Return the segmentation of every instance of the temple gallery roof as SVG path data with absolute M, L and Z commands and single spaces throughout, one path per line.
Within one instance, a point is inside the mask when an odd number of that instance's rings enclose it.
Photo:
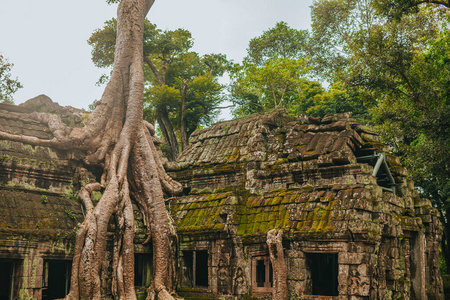
M 74 227 L 84 219 L 81 203 L 76 199 L 77 188 L 81 185 L 77 170 L 80 164 L 78 160 L 83 156 L 79 152 L 63 151 L 46 147 L 29 145 L 14 141 L 0 140 L 0 233 L 4 235 L 12 234 L 29 235 L 55 238 L 58 234 L 65 235 L 74 234 Z M 53 102 L 46 95 L 41 95 L 19 106 L 4 104 L 0 104 L 0 130 L 6 133 L 31 136 L 43 139 L 52 139 L 52 134 L 47 125 L 29 117 L 30 112 L 43 111 L 58 114 L 67 125 L 71 125 L 81 122 L 80 111 L 72 108 L 64 108 Z
M 218 123 L 209 128 L 196 131 L 192 136 L 190 146 L 180 156 L 176 163 L 168 163 L 167 167 L 174 179 L 182 182 L 185 188 L 184 196 L 172 198 L 169 203 L 180 234 L 198 238 L 233 231 L 249 242 L 264 239 L 267 231 L 274 228 L 284 230 L 286 235 L 292 238 L 315 239 L 359 239 L 367 241 L 374 241 L 380 238 L 385 224 L 389 224 L 390 234 L 398 235 L 404 230 L 418 231 L 423 225 L 421 217 L 432 209 L 428 201 L 422 201 L 414 190 L 412 182 L 406 178 L 407 172 L 401 165 L 399 159 L 391 154 L 373 130 L 359 123 L 348 114 L 331 115 L 322 119 L 303 116 L 294 118 L 279 110 L 264 114 Z M 416 214 L 417 206 L 428 208 Z

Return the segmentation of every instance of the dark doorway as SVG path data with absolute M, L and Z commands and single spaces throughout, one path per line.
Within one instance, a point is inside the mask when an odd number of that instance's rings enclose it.
M 0 300 L 8 300 L 12 299 L 12 292 L 14 276 L 14 266 L 15 268 L 14 262 L 0 260 Z
M 183 255 L 182 276 L 182 282 L 184 286 L 189 287 L 193 287 L 194 285 L 194 280 L 193 276 L 194 272 L 194 263 L 193 265 L 194 259 L 194 252 L 192 251 L 183 251 Z
M 55 299 L 64 298 L 68 294 L 70 287 L 70 279 L 71 261 L 49 260 L 44 262 L 44 282 L 43 280 L 44 285 L 42 295 L 43 295 L 42 300 L 51 300 Z
M 338 253 L 308 253 L 307 258 L 308 264 L 311 271 L 312 287 L 312 295 L 337 296 L 338 294 Z
M 196 264 L 195 281 L 195 285 L 198 286 L 208 287 L 208 252 L 206 251 L 196 251 Z
M 152 261 L 152 259 L 151 254 L 135 254 L 135 286 L 142 287 L 147 287 L 150 285 L 151 281 L 151 270 L 150 261 Z

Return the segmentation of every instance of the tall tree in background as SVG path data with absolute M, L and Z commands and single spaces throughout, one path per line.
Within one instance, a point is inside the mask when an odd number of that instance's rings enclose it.
M 217 77 L 223 75 L 228 64 L 225 56 L 220 54 L 212 54 L 201 56 L 190 50 L 193 45 L 193 41 L 189 31 L 182 29 L 162 31 L 145 19 L 144 28 L 144 61 L 146 65 L 146 92 L 145 117 L 152 122 L 157 121 L 162 135 L 167 146 L 166 150 L 169 160 L 175 160 L 178 155 L 180 148 L 184 149 L 188 144 L 189 138 L 193 131 L 202 125 L 209 125 L 218 112 L 217 108 L 222 99 L 221 93 L 223 88 L 217 81 Z M 92 58 L 97 67 L 111 67 L 114 57 L 114 49 L 116 33 L 116 19 L 106 21 L 104 27 L 95 31 L 87 42 L 93 47 Z M 177 140 L 177 132 L 181 134 Z
M 68 151 L 75 149 L 87 153 L 82 163 L 104 167 L 100 182 L 91 182 L 82 187 L 79 193 L 87 212 L 85 219 L 78 229 L 72 266 L 71 289 L 66 299 L 102 299 L 107 297 L 100 290 L 102 266 L 108 235 L 108 225 L 113 217 L 115 225 L 115 231 L 112 260 L 113 271 L 112 288 L 114 299 L 136 299 L 134 287 L 134 215 L 130 197 L 133 196 L 143 214 L 153 246 L 154 270 L 152 285 L 149 289 L 148 299 L 173 299 L 169 292 L 173 287 L 170 279 L 174 254 L 172 246 L 176 232 L 164 204 L 163 193 L 175 193 L 181 191 L 181 185 L 170 179 L 164 170 L 152 139 L 154 132 L 153 126 L 143 120 L 144 84 L 144 56 L 143 52 L 144 18 L 155 0 L 127 0 L 115 1 L 111 0 L 107 2 L 119 2 L 118 10 L 117 35 L 113 68 L 109 81 L 102 96 L 85 127 L 68 127 L 61 120 L 59 116 L 47 113 L 33 113 L 26 116 L 40 122 L 47 123 L 54 136 L 51 140 L 0 132 L 0 138 L 22 142 L 27 144 L 45 146 Z M 102 191 L 102 197 L 96 205 L 91 201 L 90 193 L 95 190 Z
M 237 105 L 233 112 L 235 116 L 242 116 L 274 108 L 285 107 L 291 115 L 305 114 L 320 117 L 330 114 L 352 111 L 355 117 L 363 121 L 369 120 L 367 99 L 371 99 L 367 93 L 359 89 L 346 87 L 340 79 L 333 83 L 334 79 L 339 72 L 347 66 L 347 57 L 336 57 L 336 53 L 341 54 L 344 43 L 346 38 L 333 31 L 329 31 L 327 25 L 330 20 L 323 20 L 324 16 L 315 18 L 323 23 L 314 25 L 320 29 L 320 34 L 314 31 L 312 36 L 307 31 L 292 29 L 284 22 L 277 23 L 275 27 L 268 30 L 250 41 L 247 55 L 242 64 L 237 64 L 232 68 L 230 89 L 232 101 Z M 326 13 L 326 19 L 335 15 L 327 13 L 332 9 L 341 12 L 337 15 L 346 15 L 344 9 L 336 10 L 336 5 L 328 6 L 321 6 L 316 1 L 315 6 L 320 8 L 321 15 Z M 327 79 L 332 83 L 328 89 L 323 88 L 319 82 L 311 80 L 312 74 L 322 79 Z M 328 44 L 318 48 L 324 34 L 329 36 Z M 341 35 L 345 36 L 344 32 L 352 31 L 347 27 L 346 30 L 341 30 Z M 335 26 L 337 28 L 346 26 Z
M 311 64 L 316 75 L 321 78 L 327 80 L 331 83 L 340 80 L 340 74 L 345 74 L 349 63 L 349 45 L 354 34 L 361 30 L 366 30 L 376 23 L 380 21 L 376 14 L 374 14 L 374 9 L 371 4 L 371 0 L 321 0 L 314 2 L 311 8 L 312 29 L 308 46 L 311 56 Z
M 372 111 L 372 122 L 395 152 L 402 157 L 409 170 L 409 175 L 415 182 L 423 196 L 429 197 L 440 210 L 445 229 L 442 249 L 448 266 L 450 266 L 449 235 L 450 230 L 449 187 L 449 170 L 450 152 L 448 83 L 450 79 L 447 63 L 449 58 L 448 25 L 445 12 L 437 6 L 427 5 L 418 6 L 419 2 L 439 3 L 436 1 L 396 1 L 382 0 L 362 1 L 367 7 L 361 11 L 359 1 L 347 0 L 323 0 L 315 3 L 313 7 L 313 29 L 312 40 L 326 32 L 330 35 L 320 41 L 325 49 L 335 50 L 322 52 L 328 54 L 320 58 L 325 61 L 342 63 L 338 70 L 332 67 L 322 70 L 327 78 L 336 78 L 346 83 L 347 88 L 356 87 L 365 91 L 376 99 Z M 326 13 L 331 7 L 347 18 L 334 18 Z M 361 23 L 361 20 L 367 20 L 365 11 L 371 11 L 370 22 Z M 364 24 L 364 26 L 353 26 L 353 24 Z M 329 28 L 341 30 L 328 31 Z M 404 14 L 411 11 L 415 14 Z M 330 67 L 338 64 L 330 63 Z
M 233 68 L 231 78 L 232 81 L 231 88 L 232 101 L 237 105 L 233 113 L 237 116 L 241 116 L 274 108 L 282 107 L 290 107 L 298 98 L 298 88 L 302 83 L 307 84 L 307 80 L 303 78 L 305 64 L 303 59 L 297 59 L 281 58 L 275 56 L 265 61 L 264 65 L 260 66 L 244 61 L 242 65 L 237 65 Z
M 369 111 L 376 103 L 374 96 L 371 92 L 358 85 L 350 84 L 348 74 L 351 57 L 350 45 L 356 32 L 364 31 L 381 22 L 380 16 L 376 15 L 371 0 L 323 0 L 315 1 L 311 9 L 312 26 L 308 47 L 310 55 L 310 63 L 313 75 L 325 81 L 330 85 L 326 94 L 322 97 L 315 99 L 315 105 L 309 109 L 309 114 L 318 114 L 322 116 L 327 113 L 339 113 L 347 111 L 352 112 L 354 117 L 364 123 L 369 123 L 371 119 Z
M 275 57 L 286 59 L 299 59 L 307 56 L 308 31 L 294 29 L 288 26 L 287 22 L 278 22 L 274 27 L 264 32 L 261 36 L 254 38 L 250 41 L 247 55 L 243 60 L 249 63 L 260 66 L 264 65 L 266 61 Z
M 319 117 L 323 117 L 330 114 L 351 112 L 353 117 L 363 123 L 369 123 L 372 117 L 369 111 L 369 108 L 374 106 L 375 102 L 371 92 L 360 88 L 351 87 L 340 81 L 336 81 L 327 89 L 311 98 L 312 102 L 300 101 L 298 104 L 305 103 L 304 107 L 297 109 L 300 112 L 304 112 L 308 115 Z
M 308 35 L 307 31 L 290 28 L 285 22 L 279 22 L 272 28 L 266 31 L 260 36 L 251 40 L 247 51 L 248 55 L 244 59 L 242 64 L 235 64 L 231 70 L 231 83 L 230 87 L 231 99 L 236 105 L 233 114 L 237 117 L 282 106 L 291 109 L 297 102 L 302 100 L 302 96 L 315 94 L 302 93 L 304 88 L 317 91 L 320 85 L 312 82 L 305 78 L 308 71 L 306 59 Z
M 413 55 L 407 73 L 401 77 L 397 76 L 402 93 L 398 93 L 395 100 L 387 96 L 375 111 L 380 130 L 390 138 L 397 141 L 397 148 L 404 153 L 405 161 L 410 171 L 410 175 L 421 189 L 419 191 L 422 195 L 431 199 L 441 212 L 441 221 L 444 226 L 444 234 L 442 242 L 442 252 L 445 259 L 448 273 L 450 273 L 450 106 L 449 86 L 450 82 L 450 35 L 448 19 L 450 3 L 446 1 L 399 1 L 377 0 L 375 5 L 381 13 L 387 16 L 392 23 L 402 25 L 406 19 L 419 20 L 425 15 L 434 25 L 437 29 L 433 31 L 433 36 L 429 38 L 424 50 Z M 427 28 L 426 24 L 420 23 L 414 27 L 416 31 L 422 31 Z
M 14 65 L 8 61 L 1 53 L 0 56 L 0 103 L 14 103 L 12 96 L 19 88 L 22 88 L 22 86 L 18 80 L 11 78 L 11 69 Z

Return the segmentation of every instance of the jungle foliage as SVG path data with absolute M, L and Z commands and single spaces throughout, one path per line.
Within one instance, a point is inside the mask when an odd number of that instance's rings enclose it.
M 284 22 L 279 22 L 275 26 L 249 42 L 248 53 L 241 64 L 234 64 L 230 71 L 231 83 L 229 87 L 231 101 L 236 105 L 232 113 L 237 117 L 284 106 L 293 115 L 306 114 L 321 117 L 330 114 L 352 111 L 355 117 L 364 121 L 369 119 L 368 109 L 369 105 L 368 99 L 372 99 L 368 93 L 356 87 L 351 87 L 345 84 L 340 78 L 326 75 L 332 72 L 339 73 L 337 65 L 343 65 L 342 59 L 331 57 L 330 52 L 331 45 L 323 45 L 324 48 L 329 47 L 328 54 L 318 51 L 319 37 L 325 36 L 323 32 L 319 33 L 293 29 Z M 323 79 L 330 79 L 328 89 L 324 88 L 322 83 Z M 325 59 L 329 64 L 325 70 Z
M 8 61 L 1 53 L 0 56 L 0 103 L 13 103 L 13 94 L 19 89 L 23 87 L 17 78 L 12 78 L 11 71 L 13 64 Z

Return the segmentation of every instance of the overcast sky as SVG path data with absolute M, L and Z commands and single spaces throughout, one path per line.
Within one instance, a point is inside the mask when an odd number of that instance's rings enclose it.
M 116 5 L 108 5 L 102 0 L 1 0 L 0 9 L 0 52 L 14 64 L 12 72 L 24 86 L 14 96 L 16 105 L 40 94 L 45 94 L 63 106 L 69 105 L 79 108 L 85 108 L 96 99 L 101 97 L 103 87 L 96 87 L 95 83 L 104 71 L 95 67 L 90 58 L 90 48 L 86 41 L 94 30 L 103 26 L 104 21 L 116 16 Z M 190 31 L 195 41 L 193 50 L 201 54 L 214 53 L 223 53 L 236 62 L 240 62 L 245 55 L 249 40 L 275 25 L 278 21 L 285 21 L 293 28 L 308 29 L 310 25 L 310 6 L 314 0 L 157 0 L 146 18 L 162 29 L 184 28 Z

